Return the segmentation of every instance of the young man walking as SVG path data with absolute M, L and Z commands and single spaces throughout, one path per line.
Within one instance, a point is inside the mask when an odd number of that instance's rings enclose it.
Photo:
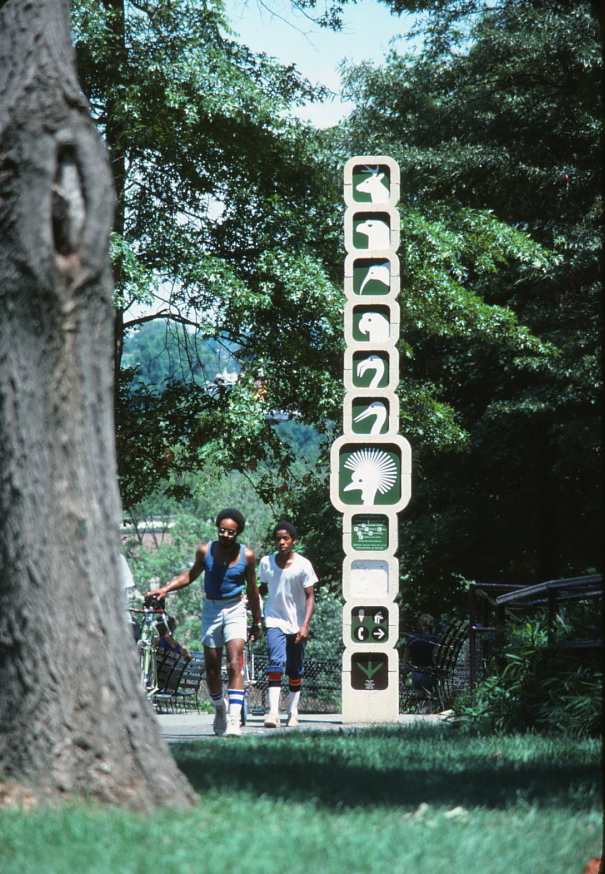
M 201 635 L 204 652 L 207 686 L 215 709 L 214 732 L 226 736 L 237 736 L 241 734 L 240 721 L 244 695 L 242 670 L 244 646 L 247 635 L 247 606 L 252 612 L 253 622 L 250 639 L 257 640 L 261 633 L 261 607 L 255 572 L 255 557 L 252 550 L 236 541 L 245 528 L 245 518 L 238 510 L 230 508 L 220 512 L 216 517 L 217 540 L 198 547 L 193 567 L 178 575 L 165 586 L 147 593 L 162 598 L 169 593 L 188 586 L 204 572 L 204 587 L 205 597 L 202 610 L 202 628 Z M 228 715 L 223 694 L 222 671 L 222 659 L 223 645 L 226 649 L 228 681 Z
M 314 609 L 314 585 L 317 581 L 317 577 L 309 560 L 293 551 L 297 538 L 296 529 L 291 523 L 284 521 L 276 524 L 273 533 L 277 553 L 261 558 L 259 569 L 259 576 L 261 583 L 261 593 L 268 593 L 265 609 L 265 624 L 267 629 L 268 659 L 267 673 L 268 680 L 269 711 L 263 724 L 268 728 L 275 728 L 280 726 L 279 704 L 282 676 L 285 672 L 288 677 L 289 705 L 286 726 L 292 727 L 298 726 L 298 709 L 304 665 L 304 653 L 309 633 L 309 628 Z

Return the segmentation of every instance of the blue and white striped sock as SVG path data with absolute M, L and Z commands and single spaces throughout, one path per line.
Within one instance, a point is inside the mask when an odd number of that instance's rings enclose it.
M 215 709 L 225 708 L 225 702 L 222 691 L 216 694 L 210 693 L 210 697 Z
M 228 689 L 229 711 L 230 716 L 231 716 L 238 720 L 241 718 L 241 714 L 244 698 L 244 690 L 234 689 Z

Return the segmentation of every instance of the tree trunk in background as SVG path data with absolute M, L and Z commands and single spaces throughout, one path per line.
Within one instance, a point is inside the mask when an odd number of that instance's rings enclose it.
M 78 87 L 69 32 L 67 0 L 0 0 L 0 759 L 5 795 L 11 786 L 23 787 L 42 801 L 77 795 L 149 809 L 156 803 L 193 804 L 194 793 L 174 763 L 150 707 L 138 685 L 137 655 L 126 620 L 125 597 L 119 579 L 119 496 L 117 487 L 112 406 L 113 317 L 108 249 L 113 196 L 107 159 Z

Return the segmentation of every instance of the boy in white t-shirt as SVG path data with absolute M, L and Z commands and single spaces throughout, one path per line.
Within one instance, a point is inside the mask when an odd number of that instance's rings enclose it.
M 266 716 L 264 724 L 268 729 L 280 726 L 279 705 L 282 676 L 285 671 L 289 681 L 289 708 L 286 726 L 293 727 L 298 726 L 298 707 L 302 678 L 304 671 L 304 653 L 314 608 L 314 584 L 318 580 L 310 561 L 293 550 L 297 537 L 296 529 L 290 522 L 282 521 L 275 526 L 273 533 L 277 552 L 262 558 L 259 565 L 260 590 L 262 594 L 268 593 L 265 609 L 265 624 L 267 629 L 268 657 L 267 675 L 268 679 L 269 712 Z

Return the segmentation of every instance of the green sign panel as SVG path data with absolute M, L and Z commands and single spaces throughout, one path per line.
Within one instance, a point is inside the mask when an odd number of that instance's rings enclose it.
M 390 194 L 390 170 L 388 165 L 358 165 L 354 170 L 352 175 L 353 191 L 353 200 L 360 203 L 383 203 L 389 200 Z
M 388 250 L 391 246 L 391 225 L 389 213 L 377 212 L 361 212 L 354 215 L 352 226 L 353 245 L 356 250 Z
M 365 515 L 354 515 L 352 522 L 352 546 L 354 550 L 377 551 L 388 550 L 388 521 L 385 517 Z
M 374 306 L 354 306 L 353 311 L 353 327 L 352 334 L 355 341 L 363 342 L 378 343 L 388 342 L 390 338 L 390 323 L 391 311 L 388 306 L 379 304 Z
M 401 456 L 399 448 L 391 444 L 357 444 L 351 443 L 343 446 L 340 452 L 339 463 L 339 495 L 342 502 L 354 506 L 395 505 L 401 500 Z
M 351 612 L 351 636 L 353 641 L 361 643 L 368 642 L 385 643 L 388 639 L 388 611 L 385 607 L 368 606 L 354 607 Z
M 383 398 L 355 398 L 352 403 L 352 429 L 354 433 L 371 435 L 387 433 L 389 424 L 389 403 L 387 399 Z
M 391 265 L 388 260 L 380 259 L 355 259 L 353 267 L 353 290 L 356 295 L 364 296 L 379 296 L 388 294 L 390 290 L 391 278 Z
M 351 660 L 351 685 L 353 689 L 368 691 L 379 691 L 388 688 L 388 657 L 386 653 L 375 652 L 371 653 L 353 653 Z
M 356 387 L 365 388 L 383 388 L 387 386 L 389 381 L 389 356 L 387 352 L 371 352 L 362 351 L 353 353 L 353 383 Z

